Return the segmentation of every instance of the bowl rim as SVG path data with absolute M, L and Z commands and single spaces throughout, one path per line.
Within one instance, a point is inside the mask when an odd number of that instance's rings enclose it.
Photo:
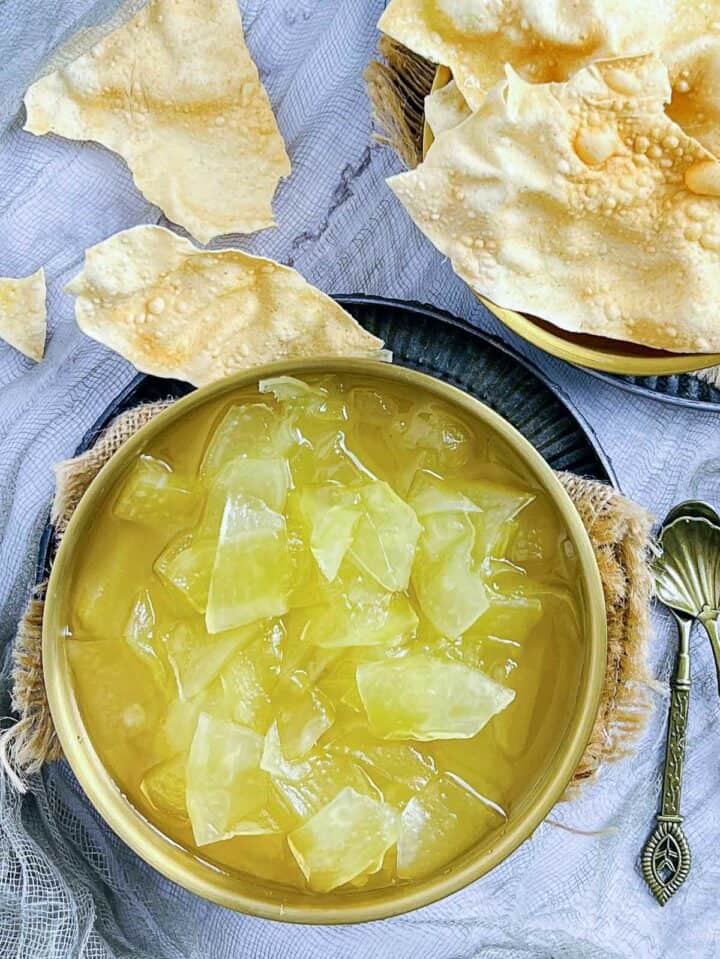
M 539 452 L 508 422 L 474 397 L 451 385 L 419 371 L 367 359 L 325 358 L 286 360 L 250 369 L 199 389 L 178 400 L 135 433 L 96 475 L 73 514 L 56 554 L 47 587 L 43 623 L 42 652 L 48 701 L 62 751 L 92 805 L 114 832 L 148 864 L 189 891 L 228 908 L 264 918 L 301 923 L 328 924 L 361 922 L 391 917 L 429 904 L 465 887 L 495 867 L 531 835 L 565 791 L 588 742 L 597 715 L 606 667 L 606 612 L 600 574 L 588 534 L 567 492 Z M 449 403 L 480 422 L 506 442 L 553 501 L 565 523 L 578 554 L 586 609 L 585 637 L 586 658 L 578 686 L 575 709 L 562 742 L 548 762 L 548 770 L 525 813 L 509 823 L 490 848 L 481 853 L 468 852 L 444 872 L 412 885 L 385 888 L 328 904 L 298 892 L 256 895 L 237 890 L 237 880 L 176 844 L 148 822 L 123 795 L 95 753 L 75 700 L 58 612 L 76 544 L 91 517 L 130 460 L 169 425 L 197 407 L 274 375 L 305 375 L 314 373 L 359 374 L 413 385 Z
M 720 353 L 673 353 L 662 351 L 650 352 L 646 355 L 623 351 L 622 346 L 642 349 L 642 344 L 634 344 L 618 339 L 616 349 L 577 342 L 570 337 L 585 334 L 572 334 L 546 321 L 547 325 L 541 325 L 531 316 L 499 305 L 472 289 L 468 284 L 473 295 L 502 323 L 520 337 L 548 354 L 577 366 L 612 374 L 632 376 L 667 376 L 683 373 L 691 373 L 720 364 Z M 441 65 L 436 68 L 430 93 L 446 86 L 453 76 L 448 67 Z M 428 123 L 423 118 L 422 145 L 423 159 L 435 140 Z

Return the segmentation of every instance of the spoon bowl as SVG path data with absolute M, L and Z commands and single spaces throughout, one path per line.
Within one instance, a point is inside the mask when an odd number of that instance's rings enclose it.
M 663 526 L 659 540 L 662 552 L 654 564 L 654 570 L 657 596 L 664 605 L 694 618 L 698 617 L 707 605 L 717 605 L 720 600 L 720 527 L 703 515 L 690 515 L 686 512 Z
M 720 516 L 709 504 L 699 501 L 688 501 L 678 505 L 668 514 L 661 535 L 663 555 L 655 562 L 656 589 L 658 597 L 665 605 L 698 619 L 708 635 L 715 661 L 718 686 L 720 692 L 720 632 L 717 625 L 720 615 Z

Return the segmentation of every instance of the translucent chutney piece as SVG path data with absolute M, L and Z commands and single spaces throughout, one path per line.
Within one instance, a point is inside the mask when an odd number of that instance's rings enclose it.
M 491 718 L 509 705 L 515 697 L 513 692 L 485 676 L 480 670 L 455 661 L 446 661 L 437 656 L 412 653 L 404 657 L 364 664 L 357 669 L 357 682 L 361 700 L 367 714 L 369 727 L 375 734 L 387 739 L 433 740 L 438 739 L 470 738 L 476 735 Z
M 397 857 L 397 872 L 402 879 L 417 878 L 430 874 L 466 849 L 468 830 L 480 834 L 503 823 L 505 818 L 501 809 L 488 803 L 459 778 L 451 775 L 440 775 L 408 801 L 401 815 Z
M 219 841 L 236 835 L 274 833 L 282 830 L 269 809 L 269 778 L 260 766 L 264 738 L 239 724 L 200 713 L 186 768 L 186 800 L 194 835 L 198 845 Z
M 399 831 L 399 815 L 390 805 L 355 792 L 351 787 L 346 787 L 305 823 L 289 834 L 288 843 L 311 887 L 320 892 L 327 892 L 366 873 L 371 874 L 379 870 L 388 849 L 397 842 Z
M 214 634 L 272 616 L 279 616 L 289 611 L 288 599 L 291 586 L 289 547 L 285 517 L 273 510 L 260 498 L 238 493 L 228 497 L 224 510 L 210 579 L 205 619 L 208 632 Z
M 144 776 L 140 786 L 141 791 L 153 808 L 159 812 L 183 820 L 188 820 L 186 800 L 187 785 L 186 776 L 186 763 L 183 756 L 173 756 L 150 768 Z
M 109 494 L 110 507 L 96 517 L 72 586 L 66 643 L 78 701 L 91 741 L 120 788 L 142 815 L 172 840 L 224 872 L 256 875 L 319 895 L 414 882 L 438 872 L 476 845 L 491 842 L 539 780 L 572 717 L 573 703 L 559 691 L 576 686 L 582 667 L 582 612 L 577 559 L 557 510 L 509 446 L 452 406 L 412 386 L 357 374 L 275 377 L 208 402 L 188 423 L 180 417 L 144 448 Z
M 155 571 L 166 583 L 177 590 L 196 612 L 203 613 L 206 609 L 216 549 L 216 543 L 210 539 L 205 539 L 195 534 L 183 534 L 172 540 L 158 557 L 155 564 Z
M 117 517 L 135 522 L 161 525 L 176 522 L 178 518 L 188 516 L 193 510 L 196 500 L 188 480 L 178 476 L 167 463 L 160 459 L 147 455 L 141 455 L 133 467 L 115 504 L 114 510 Z
M 300 499 L 300 508 L 310 528 L 310 549 L 320 571 L 327 581 L 332 582 L 336 577 L 341 564 L 354 540 L 355 528 L 361 516 L 362 510 L 360 494 L 357 490 L 332 483 L 324 485 L 311 486 L 304 490 Z

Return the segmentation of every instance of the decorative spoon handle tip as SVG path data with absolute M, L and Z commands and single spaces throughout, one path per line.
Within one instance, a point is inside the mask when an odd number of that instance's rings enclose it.
M 653 895 L 660 905 L 664 906 L 684 882 L 689 873 L 691 864 L 691 852 L 686 838 L 679 822 L 664 820 L 658 816 L 658 822 L 643 851 L 641 862 L 643 875 Z
M 676 617 L 680 633 L 680 647 L 675 674 L 671 687 L 671 697 L 662 793 L 661 811 L 657 818 L 657 824 L 643 851 L 641 862 L 643 876 L 659 904 L 663 907 L 680 887 L 688 876 L 691 863 L 690 849 L 681 827 L 682 819 L 680 808 L 690 691 L 689 637 L 693 621 L 689 619 Z

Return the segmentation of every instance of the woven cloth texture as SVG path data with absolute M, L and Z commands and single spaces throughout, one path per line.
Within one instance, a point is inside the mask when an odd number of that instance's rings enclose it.
M 564 803 L 506 863 L 461 893 L 407 916 L 359 927 L 289 927 L 227 912 L 183 891 L 146 866 L 101 822 L 63 761 L 49 763 L 29 779 L 24 797 L 0 774 L 0 957 L 4 959 L 337 959 L 549 959 L 672 956 L 681 942 L 687 957 L 717 956 L 720 828 L 717 695 L 711 651 L 698 633 L 693 638 L 693 684 L 683 805 L 694 862 L 687 884 L 662 911 L 651 898 L 638 871 L 638 855 L 657 809 L 666 714 L 665 692 L 677 642 L 669 618 L 656 614 L 650 654 L 651 695 L 656 705 L 637 750 L 622 762 L 610 765 L 570 803 Z M 720 502 L 720 416 L 629 394 L 538 352 L 509 333 L 481 306 L 409 220 L 383 181 L 404 166 L 393 151 L 377 140 L 362 74 L 375 56 L 382 0 L 239 0 L 249 46 L 273 104 L 294 167 L 291 177 L 280 186 L 275 205 L 278 228 L 249 237 L 222 238 L 214 247 L 233 245 L 289 263 L 326 292 L 379 294 L 435 304 L 508 341 L 539 366 L 583 415 L 609 457 L 625 495 L 658 516 L 690 494 Z M 84 248 L 136 223 L 166 223 L 161 213 L 139 194 L 122 159 L 94 144 L 24 134 L 22 97 L 28 84 L 53 63 L 68 40 L 78 53 L 123 10 L 118 0 L 3 0 L 0 12 L 0 276 L 25 276 L 44 264 L 48 281 L 49 337 L 45 360 L 37 366 L 0 343 L 0 716 L 11 717 L 10 680 L 14 636 L 33 587 L 38 544 L 54 490 L 53 464 L 71 457 L 85 432 L 134 375 L 130 365 L 78 332 L 64 284 L 80 269 Z

